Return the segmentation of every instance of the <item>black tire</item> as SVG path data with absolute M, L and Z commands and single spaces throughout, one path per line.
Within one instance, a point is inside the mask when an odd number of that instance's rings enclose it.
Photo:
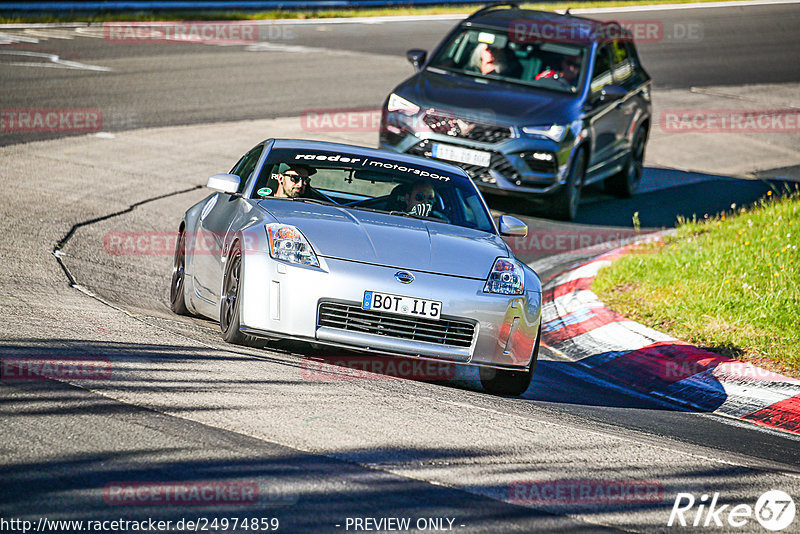
M 541 328 L 540 326 L 532 355 L 530 369 L 526 371 L 515 371 L 503 370 L 481 367 L 479 371 L 481 384 L 486 392 L 495 395 L 520 396 L 528 389 L 532 380 L 538 356 L 539 348 L 539 341 L 541 337 Z
M 571 221 L 576 218 L 580 199 L 581 189 L 586 169 L 585 149 L 580 147 L 573 157 L 566 183 L 554 199 L 551 208 L 551 212 L 555 218 L 567 221 Z
M 174 255 L 172 278 L 170 288 L 170 306 L 172 311 L 179 315 L 191 315 L 185 303 L 185 294 L 184 290 L 185 282 L 185 253 L 186 249 L 185 242 L 185 229 L 181 227 L 179 234 Z
M 633 139 L 627 161 L 623 169 L 617 174 L 606 179 L 605 184 L 606 191 L 616 196 L 623 198 L 629 198 L 634 195 L 640 186 L 643 172 L 643 166 L 644 154 L 647 136 L 644 128 L 640 127 L 636 132 Z
M 229 254 L 223 282 L 223 288 L 220 300 L 220 327 L 223 339 L 228 343 L 251 346 L 256 344 L 256 338 L 242 333 L 240 329 L 240 307 L 242 252 L 240 245 L 237 241 L 233 246 Z

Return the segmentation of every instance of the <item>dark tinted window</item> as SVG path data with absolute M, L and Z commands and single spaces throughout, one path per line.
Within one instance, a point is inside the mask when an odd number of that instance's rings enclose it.
M 627 43 L 619 41 L 615 41 L 609 44 L 612 59 L 613 77 L 615 83 L 626 88 L 630 88 L 634 79 L 635 69 L 635 63 L 629 52 Z
M 241 158 L 231 171 L 231 174 L 237 174 L 241 179 L 238 192 L 241 193 L 244 189 L 245 185 L 256 166 L 260 157 L 264 147 L 263 145 L 259 145 L 251 150 Z
M 597 49 L 595 56 L 594 67 L 591 80 L 591 91 L 593 95 L 599 94 L 602 89 L 607 85 L 613 83 L 609 53 L 609 45 L 603 45 Z

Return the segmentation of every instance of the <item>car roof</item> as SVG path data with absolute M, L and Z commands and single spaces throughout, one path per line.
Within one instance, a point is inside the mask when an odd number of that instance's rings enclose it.
M 465 178 L 470 179 L 468 174 L 460 167 L 429 158 L 384 150 L 339 143 L 298 139 L 273 139 L 274 143 L 271 148 L 280 149 L 294 149 L 328 151 L 337 151 L 351 155 L 358 155 L 364 157 L 377 158 L 410 165 L 419 166 L 461 176 Z
M 497 29 L 508 30 L 510 23 L 522 21 L 536 21 L 542 23 L 552 23 L 564 26 L 576 26 L 589 27 L 596 36 L 596 41 L 606 37 L 600 30 L 608 25 L 610 21 L 601 21 L 567 14 L 527 9 L 521 9 L 517 7 L 506 7 L 502 4 L 481 9 L 465 19 L 463 25 L 477 25 Z

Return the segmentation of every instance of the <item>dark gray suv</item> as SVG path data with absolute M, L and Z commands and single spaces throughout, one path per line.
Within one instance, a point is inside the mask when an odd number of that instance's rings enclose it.
M 418 73 L 396 87 L 384 103 L 380 136 L 380 148 L 446 160 L 464 168 L 483 191 L 542 200 L 553 216 L 570 221 L 576 216 L 582 187 L 603 180 L 608 191 L 620 196 L 632 196 L 641 181 L 645 146 L 651 123 L 650 78 L 642 67 L 629 32 L 617 24 L 571 16 L 523 9 L 507 4 L 481 9 L 456 26 L 429 57 L 424 50 L 411 50 L 406 54 Z

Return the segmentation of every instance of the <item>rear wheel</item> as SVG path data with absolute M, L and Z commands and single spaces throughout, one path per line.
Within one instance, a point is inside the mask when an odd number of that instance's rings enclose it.
M 618 174 L 606 179 L 605 184 L 606 190 L 610 193 L 623 198 L 629 198 L 637 191 L 640 185 L 643 173 L 643 164 L 646 140 L 646 134 L 644 128 L 639 128 L 634 137 L 631 147 L 631 151 L 625 166 Z
M 495 395 L 503 395 L 518 396 L 524 393 L 530 385 L 538 357 L 539 345 L 539 340 L 541 336 L 541 327 L 540 327 L 535 344 L 531 360 L 530 369 L 526 371 L 519 371 L 501 370 L 483 367 L 479 368 L 480 378 L 481 384 L 486 392 Z
M 241 247 L 238 242 L 233 246 L 229 255 L 226 268 L 220 305 L 220 326 L 223 339 L 227 342 L 240 345 L 253 345 L 257 339 L 245 334 L 240 331 L 240 303 L 242 272 L 242 254 Z
M 185 243 L 185 229 L 181 228 L 178 238 L 175 251 L 173 265 L 172 277 L 170 289 L 170 306 L 173 312 L 180 315 L 191 315 L 185 303 L 184 284 L 185 286 L 185 271 L 186 259 L 185 252 L 186 248 Z
M 554 216 L 559 219 L 567 221 L 573 221 L 577 215 L 581 189 L 585 174 L 586 168 L 586 159 L 584 155 L 585 150 L 581 147 L 574 155 L 566 182 L 559 194 L 554 200 L 551 209 Z

